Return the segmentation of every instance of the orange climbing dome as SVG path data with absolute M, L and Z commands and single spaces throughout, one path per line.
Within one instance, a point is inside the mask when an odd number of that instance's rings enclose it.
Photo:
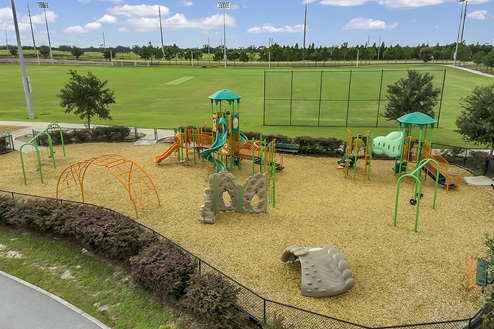
M 104 154 L 99 156 L 84 160 L 79 161 L 71 165 L 63 170 L 58 179 L 56 191 L 56 197 L 59 198 L 59 192 L 77 185 L 80 187 L 82 200 L 84 203 L 84 180 L 86 171 L 91 164 L 103 167 L 121 183 L 127 191 L 133 204 L 136 214 L 138 218 L 138 208 L 155 199 L 157 200 L 158 205 L 160 205 L 160 199 L 155 185 L 147 173 L 135 162 L 117 154 Z

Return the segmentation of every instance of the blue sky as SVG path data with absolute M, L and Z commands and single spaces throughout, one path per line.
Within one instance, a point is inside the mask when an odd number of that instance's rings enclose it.
M 161 14 L 164 45 L 175 44 L 182 48 L 197 47 L 207 44 L 217 46 L 221 44 L 225 25 L 227 48 L 268 45 L 270 38 L 279 45 L 303 45 L 305 4 L 308 3 L 306 45 L 326 46 L 339 45 L 346 41 L 351 46 L 383 42 L 387 45 L 447 44 L 456 42 L 462 8 L 467 3 L 467 16 L 465 22 L 464 38 L 467 44 L 494 44 L 494 0 L 471 0 L 461 3 L 457 0 L 261 0 L 230 1 L 230 9 L 218 9 L 218 1 L 200 0 L 50 0 L 46 12 L 52 46 L 71 45 L 80 47 L 99 46 L 105 41 L 107 47 L 120 45 L 127 46 L 152 44 L 160 47 L 161 41 L 159 10 Z M 36 46 L 48 45 L 44 13 L 36 0 L 20 1 L 15 2 L 23 46 L 33 44 L 27 6 L 29 2 Z M 0 45 L 16 43 L 11 4 L 11 0 L 0 0 Z

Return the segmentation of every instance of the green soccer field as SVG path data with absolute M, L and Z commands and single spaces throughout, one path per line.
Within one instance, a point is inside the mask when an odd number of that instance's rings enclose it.
M 209 96 L 220 89 L 228 89 L 242 96 L 240 107 L 241 131 L 257 131 L 267 134 L 281 134 L 293 137 L 298 136 L 331 137 L 345 138 L 346 127 L 315 127 L 263 126 L 264 98 L 264 68 L 183 67 L 179 66 L 150 67 L 67 65 L 28 65 L 26 68 L 32 87 L 31 97 L 35 121 L 83 123 L 80 118 L 72 114 L 66 114 L 60 106 L 57 95 L 69 79 L 68 70 L 73 69 L 85 75 L 89 70 L 101 80 L 108 80 L 107 87 L 115 91 L 116 104 L 110 106 L 112 121 L 92 120 L 97 124 L 108 124 L 147 128 L 173 128 L 183 125 L 199 125 L 205 122 L 209 126 L 211 113 Z M 464 142 L 456 132 L 455 120 L 461 110 L 461 99 L 469 94 L 475 85 L 493 84 L 494 79 L 447 67 L 439 129 L 434 129 L 433 142 L 442 144 L 468 147 L 473 145 Z M 0 65 L 0 120 L 28 121 L 26 101 L 22 83 L 20 66 L 15 64 Z M 331 70 L 335 71 L 331 98 L 344 100 L 348 93 L 348 82 L 337 78 L 337 73 L 347 76 L 351 68 L 353 76 L 365 78 L 364 71 L 397 70 L 399 74 L 388 74 L 384 85 L 394 82 L 392 78 L 406 77 L 406 69 L 428 70 L 433 71 L 444 70 L 445 66 L 415 65 L 389 65 L 325 69 L 325 77 Z M 396 129 L 397 125 L 381 118 L 380 122 L 384 127 L 377 128 L 373 125 L 361 126 L 365 116 L 370 117 L 375 116 L 375 110 L 365 110 L 376 105 L 362 102 L 359 109 L 353 104 L 348 128 L 358 134 L 370 128 L 374 136 L 384 135 Z M 377 79 L 359 78 L 352 87 L 352 97 L 365 100 L 375 96 Z M 324 114 L 325 122 L 341 124 L 345 110 Z M 293 116 L 302 122 L 306 119 L 313 120 L 314 113 L 305 113 L 302 105 L 300 110 L 293 112 Z M 286 81 L 269 81 L 268 91 L 279 89 L 287 91 Z M 307 86 L 316 85 L 314 74 L 303 74 L 305 81 L 297 81 L 299 86 Z M 434 81 L 435 86 L 442 86 L 442 71 Z M 270 110 L 267 103 L 267 114 L 276 117 L 276 109 Z M 277 72 L 288 71 L 292 69 L 270 69 Z M 316 69 L 304 69 L 311 72 Z

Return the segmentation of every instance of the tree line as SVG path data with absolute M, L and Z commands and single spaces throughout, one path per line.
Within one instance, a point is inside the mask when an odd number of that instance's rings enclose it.
M 387 62 L 394 61 L 421 60 L 425 62 L 433 62 L 450 61 L 456 59 L 459 63 L 474 62 L 478 66 L 483 65 L 492 72 L 494 65 L 494 47 L 489 44 L 472 44 L 468 45 L 464 43 L 431 46 L 424 44 L 413 46 L 387 45 L 383 42 L 379 45 L 359 45 L 352 47 L 345 43 L 338 46 L 322 46 L 316 47 L 313 43 L 304 49 L 297 44 L 293 46 L 282 46 L 276 43 L 269 46 L 253 46 L 227 49 L 226 54 L 228 62 L 288 62 L 308 61 L 317 62 L 340 61 L 361 61 L 382 60 Z M 83 48 L 67 45 L 63 45 L 52 49 L 69 53 L 78 59 L 87 52 L 101 52 L 104 59 L 109 60 L 117 54 L 134 54 L 136 59 L 142 59 L 152 61 L 201 61 L 207 53 L 209 59 L 220 63 L 225 59 L 222 46 L 212 47 L 206 44 L 199 48 L 180 48 L 176 44 L 163 46 L 155 46 L 150 43 L 147 45 L 119 46 L 107 48 L 99 48 L 93 47 Z M 38 48 L 40 54 L 46 59 L 49 55 L 49 46 L 43 45 Z M 17 48 L 9 45 L 0 48 L 8 48 L 11 55 L 17 56 Z M 25 47 L 25 49 L 33 49 L 33 47 Z

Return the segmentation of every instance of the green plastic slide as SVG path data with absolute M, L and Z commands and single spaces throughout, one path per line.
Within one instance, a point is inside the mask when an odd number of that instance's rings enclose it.
M 400 156 L 402 152 L 403 142 L 404 135 L 402 131 L 394 131 L 385 136 L 378 136 L 372 140 L 373 145 L 372 146 L 372 150 L 373 154 L 384 154 L 389 157 L 395 158 Z
M 227 166 L 220 160 L 213 157 L 212 153 L 218 151 L 226 143 L 227 139 L 228 131 L 227 122 L 225 118 L 219 118 L 217 125 L 218 129 L 217 130 L 216 139 L 212 146 L 208 149 L 207 149 L 200 153 L 200 158 L 204 158 L 213 163 L 216 169 L 216 172 L 227 171 Z

